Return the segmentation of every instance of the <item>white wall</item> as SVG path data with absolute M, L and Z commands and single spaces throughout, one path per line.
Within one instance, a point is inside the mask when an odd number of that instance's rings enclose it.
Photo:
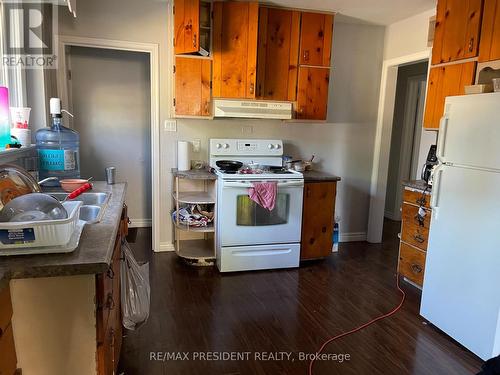
M 285 151 L 305 158 L 315 153 L 318 163 L 318 167 L 327 172 L 336 174 L 342 177 L 339 187 L 337 202 L 337 213 L 341 218 L 341 232 L 354 234 L 352 238 L 363 239 L 366 232 L 369 198 L 369 191 L 381 69 L 383 54 L 384 27 L 336 22 L 333 46 L 333 75 L 330 85 L 328 124 L 283 124 L 277 121 L 259 121 L 223 120 L 215 121 L 193 120 L 178 120 L 178 129 L 176 133 L 162 131 L 161 148 L 161 208 L 162 226 L 161 241 L 165 245 L 171 241 L 171 225 L 168 213 L 171 208 L 171 180 L 170 169 L 175 166 L 175 141 L 180 140 L 202 139 L 202 152 L 194 157 L 207 158 L 208 139 L 212 137 L 249 137 L 262 138 L 273 137 L 285 139 Z M 65 14 L 60 17 L 60 34 L 155 43 L 160 45 L 160 79 L 161 123 L 168 118 L 170 98 L 168 90 L 170 77 L 168 73 L 168 47 L 171 41 L 167 39 L 168 8 L 166 3 L 150 0 L 138 2 L 131 0 L 88 0 L 78 5 L 78 18 L 74 20 Z M 252 134 L 243 134 L 242 125 L 252 127 Z

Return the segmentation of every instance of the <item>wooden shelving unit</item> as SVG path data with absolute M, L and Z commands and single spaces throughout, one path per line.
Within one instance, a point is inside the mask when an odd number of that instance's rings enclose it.
M 211 266 L 215 264 L 215 242 L 216 216 L 210 225 L 202 227 L 192 226 L 180 222 L 177 214 L 175 220 L 172 215 L 175 249 L 177 255 L 191 265 L 198 266 Z M 185 205 L 193 205 L 200 204 L 213 206 L 213 212 L 216 212 L 216 176 L 205 170 L 177 171 L 177 169 L 172 169 L 174 183 L 172 196 L 173 200 L 173 207 L 176 212 Z M 189 185 L 190 190 L 182 190 L 187 187 L 181 185 Z

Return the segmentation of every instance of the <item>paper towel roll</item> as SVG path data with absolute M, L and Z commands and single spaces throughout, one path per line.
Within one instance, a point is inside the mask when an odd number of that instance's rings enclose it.
M 186 141 L 178 141 L 177 150 L 177 166 L 179 171 L 185 171 L 190 170 L 190 166 L 189 147 L 190 143 Z

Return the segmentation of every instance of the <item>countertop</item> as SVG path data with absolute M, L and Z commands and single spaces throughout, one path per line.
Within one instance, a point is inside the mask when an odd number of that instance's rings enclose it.
M 339 181 L 342 179 L 340 177 L 326 173 L 318 171 L 304 171 L 303 173 L 305 182 L 334 182 Z
M 409 180 L 407 181 L 403 181 L 402 184 L 405 188 L 406 187 L 422 191 L 426 191 L 431 192 L 432 188 L 431 186 L 428 186 L 426 182 L 422 180 Z
M 98 223 L 85 225 L 78 248 L 69 254 L 49 254 L 39 255 L 5 256 L 0 257 L 0 288 L 6 286 L 11 278 L 28 278 L 90 274 L 97 274 L 105 272 L 111 263 L 114 246 L 119 227 L 126 191 L 126 183 L 119 183 L 112 185 L 108 185 L 104 182 L 93 182 L 95 192 L 112 192 L 102 220 Z

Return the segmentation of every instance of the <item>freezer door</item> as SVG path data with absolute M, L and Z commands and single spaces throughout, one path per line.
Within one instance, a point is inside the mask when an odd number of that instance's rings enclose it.
M 500 289 L 500 173 L 488 172 L 475 169 L 441 166 L 437 173 L 437 178 L 433 187 L 432 204 L 433 208 L 426 262 L 421 309 L 421 315 L 484 360 L 500 354 L 499 342 L 500 338 Z
M 500 93 L 491 93 L 487 94 L 450 97 L 446 99 L 445 113 L 441 123 L 438 140 L 438 157 L 441 162 L 447 162 L 455 164 L 500 170 Z

